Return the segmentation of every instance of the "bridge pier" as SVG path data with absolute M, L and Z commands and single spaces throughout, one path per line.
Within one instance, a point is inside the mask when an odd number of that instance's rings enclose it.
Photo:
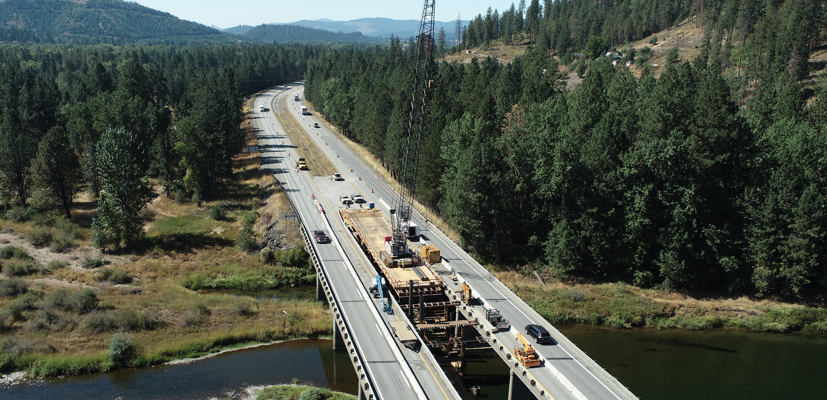
M 341 332 L 336 321 L 334 317 L 333 325 L 333 329 L 334 333 L 333 338 L 333 350 L 346 350 L 345 343 Z
M 322 280 L 319 273 L 317 271 L 316 288 L 316 296 L 318 301 L 326 301 L 327 297 L 325 293 L 324 288 L 322 284 Z
M 509 385 L 508 400 L 535 400 L 536 397 L 520 378 L 513 372 L 511 372 Z

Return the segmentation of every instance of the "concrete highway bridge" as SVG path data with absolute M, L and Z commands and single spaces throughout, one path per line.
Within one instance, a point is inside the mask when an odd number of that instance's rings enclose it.
M 300 223 L 303 236 L 318 276 L 317 293 L 320 300 L 328 300 L 334 315 L 334 348 L 347 351 L 359 379 L 359 399 L 403 400 L 408 399 L 470 400 L 475 399 L 443 357 L 439 363 L 415 321 L 409 321 L 403 307 L 390 296 L 393 313 L 384 313 L 382 299 L 373 297 L 370 292 L 371 280 L 377 276 L 377 271 L 345 225 L 339 211 L 342 206 L 338 196 L 360 193 L 387 216 L 399 194 L 377 174 L 336 134 L 327 129 L 319 116 L 300 114 L 302 103 L 294 101 L 294 95 L 303 98 L 303 88 L 299 83 L 267 90 L 252 101 L 269 105 L 269 111 L 253 114 L 252 123 L 257 132 L 263 168 L 271 172 L 285 191 Z M 422 230 L 422 241 L 439 248 L 442 260 L 432 268 L 443 277 L 445 295 L 456 308 L 456 320 L 476 321 L 462 328 L 477 330 L 476 340 L 491 347 L 511 369 L 509 399 L 624 399 L 637 399 L 632 393 L 592 360 L 444 234 L 431 225 L 426 226 L 424 217 L 415 211 L 412 219 Z M 285 133 L 282 118 L 292 117 L 304 134 L 311 139 L 343 177 L 345 181 L 333 181 L 327 176 L 314 176 L 306 171 L 297 171 L 295 167 L 300 152 Z M 512 349 L 520 346 L 515 334 L 529 324 L 543 325 L 551 334 L 555 344 L 534 346 L 544 363 L 540 367 L 526 368 L 513 357 Z M 485 318 L 485 309 L 497 308 L 512 326 L 510 331 L 498 332 Z M 470 285 L 476 302 L 461 302 L 462 283 Z M 331 239 L 330 243 L 316 243 L 312 233 L 323 229 Z M 287 108 L 290 115 L 277 115 L 276 110 Z M 405 346 L 399 338 L 414 342 L 413 346 Z

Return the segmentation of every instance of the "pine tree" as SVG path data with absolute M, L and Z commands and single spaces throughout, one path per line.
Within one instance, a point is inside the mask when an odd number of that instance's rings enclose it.
M 58 126 L 51 129 L 41 141 L 38 147 L 37 155 L 32 163 L 33 184 L 37 187 L 47 189 L 62 204 L 66 217 L 71 219 L 71 206 L 75 195 L 79 189 L 82 178 L 82 172 L 79 160 L 69 144 L 68 136 L 62 127 Z
M 5 109 L 3 113 L 3 119 L 0 123 L 0 189 L 5 197 L 19 204 L 26 205 L 30 192 L 30 169 L 31 161 L 35 154 L 37 147 L 37 142 L 34 134 L 20 125 L 15 110 Z

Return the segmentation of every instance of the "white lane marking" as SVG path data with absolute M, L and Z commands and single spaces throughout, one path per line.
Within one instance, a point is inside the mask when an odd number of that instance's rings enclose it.
M 385 209 L 389 209 L 391 208 L 384 200 L 380 198 L 381 199 L 379 199 L 382 204 L 387 208 Z

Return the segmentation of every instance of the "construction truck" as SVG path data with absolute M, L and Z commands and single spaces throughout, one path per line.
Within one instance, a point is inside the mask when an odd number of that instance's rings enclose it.
M 472 290 L 470 286 L 465 282 L 462 282 L 461 290 L 462 289 L 461 299 L 470 305 L 472 302 Z
M 510 330 L 510 324 L 500 313 L 497 309 L 486 309 L 486 318 L 494 327 L 496 332 L 501 332 Z
M 523 344 L 523 348 L 515 347 L 513 352 L 517 360 L 526 368 L 541 366 L 543 362 L 538 355 L 535 350 L 523 336 L 523 335 L 517 332 L 516 336 L 519 341 Z

